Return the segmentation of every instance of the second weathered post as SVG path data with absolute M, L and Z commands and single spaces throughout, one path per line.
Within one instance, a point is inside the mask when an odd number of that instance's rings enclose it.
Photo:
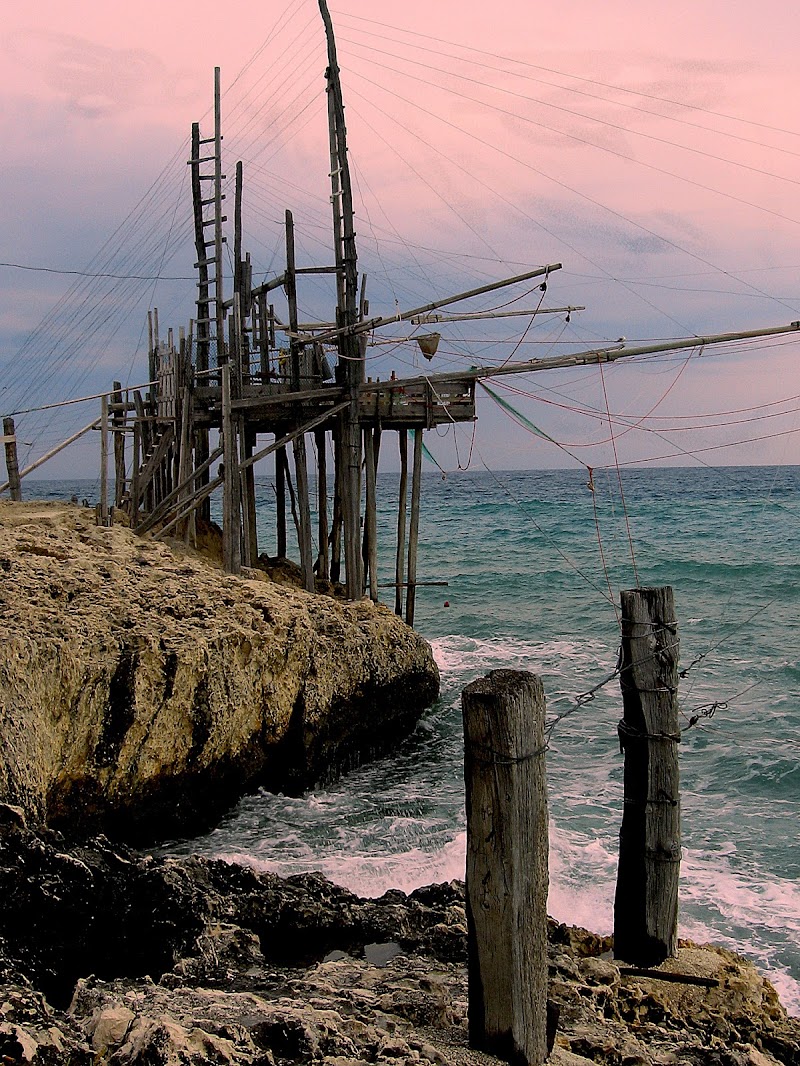
M 678 889 L 681 857 L 678 746 L 680 735 L 677 692 L 679 645 L 671 587 L 638 589 L 621 592 L 622 646 L 620 673 L 624 716 L 619 725 L 620 744 L 624 754 L 624 801 L 614 915 L 614 956 L 642 966 L 652 966 L 677 953 Z
M 8 482 L 10 490 L 10 500 L 18 502 L 22 500 L 21 485 L 19 470 L 14 419 L 6 416 L 3 421 L 3 433 Z
M 542 683 L 534 674 L 498 669 L 464 688 L 462 695 L 465 741 L 465 770 L 467 830 L 466 898 L 468 932 L 469 1044 L 520 1066 L 538 1066 L 547 1058 L 547 971 L 548 820 L 545 772 L 545 703 Z

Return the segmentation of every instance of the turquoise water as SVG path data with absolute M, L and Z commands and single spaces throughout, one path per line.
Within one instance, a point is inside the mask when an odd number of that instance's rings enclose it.
M 604 932 L 611 931 L 622 770 L 616 727 L 622 710 L 617 680 L 576 710 L 576 698 L 612 673 L 618 655 L 618 590 L 636 585 L 673 585 L 681 640 L 683 739 L 681 747 L 683 842 L 680 934 L 733 947 L 752 957 L 774 982 L 788 1008 L 800 1014 L 800 468 L 650 469 L 623 473 L 624 505 L 616 473 L 595 472 L 593 494 L 584 471 L 430 474 L 424 477 L 419 579 L 448 581 L 448 586 L 418 589 L 416 626 L 430 640 L 442 673 L 442 695 L 399 752 L 297 800 L 263 792 L 247 798 L 210 835 L 168 846 L 171 853 L 199 852 L 242 859 L 283 874 L 314 869 L 364 895 L 464 876 L 464 831 L 460 694 L 465 683 L 495 667 L 535 670 L 544 681 L 550 715 L 570 712 L 554 729 L 547 761 L 551 818 L 550 911 L 556 918 Z M 380 545 L 386 581 L 393 577 L 395 474 L 380 476 Z M 269 480 L 265 478 L 259 536 L 268 553 L 274 552 Z M 712 717 L 686 729 L 690 716 L 714 701 L 721 703 Z

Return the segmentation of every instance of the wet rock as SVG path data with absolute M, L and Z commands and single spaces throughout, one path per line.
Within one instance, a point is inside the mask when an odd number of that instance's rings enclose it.
M 101 839 L 70 847 L 54 832 L 36 834 L 0 808 L 0 897 L 9 903 L 0 909 L 0 1050 L 14 1063 L 79 1066 L 183 1066 L 208 1063 L 259 1066 L 441 1063 L 445 1066 L 490 1066 L 498 1060 L 469 1048 L 463 885 L 453 882 L 406 895 L 395 890 L 376 900 L 362 899 L 314 874 L 284 879 L 244 867 L 204 859 L 162 860 L 145 857 Z M 773 990 L 751 964 L 727 951 L 682 942 L 678 956 L 647 977 L 626 975 L 608 954 L 605 940 L 586 931 L 551 924 L 548 1013 L 554 1022 L 553 1066 L 584 1066 L 589 1062 L 622 1066 L 796 1066 L 800 1059 L 800 1021 L 787 1017 Z M 716 987 L 659 979 L 661 972 L 716 980 Z

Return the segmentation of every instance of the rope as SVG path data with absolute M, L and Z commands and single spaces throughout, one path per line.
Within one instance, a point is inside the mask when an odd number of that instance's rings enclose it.
M 618 455 L 605 382 L 603 363 L 598 363 L 606 411 L 609 423 L 609 433 L 613 451 L 618 483 L 625 521 L 636 588 L 640 587 L 640 582 L 635 557 L 631 528 L 622 482 Z
M 588 478 L 587 487 L 591 494 L 596 535 L 602 567 L 609 593 L 609 599 L 614 609 L 618 625 L 621 625 L 620 612 L 617 606 L 611 582 L 603 545 L 597 508 L 596 493 L 593 468 L 587 466 Z

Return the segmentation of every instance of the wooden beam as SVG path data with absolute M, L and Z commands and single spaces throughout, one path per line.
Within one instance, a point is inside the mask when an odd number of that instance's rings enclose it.
M 154 534 L 153 539 L 158 540 L 165 536 L 184 518 L 188 517 L 192 511 L 196 510 L 224 481 L 224 477 L 219 477 L 198 489 L 190 499 L 186 501 L 182 510 L 168 523 Z
M 217 447 L 204 461 L 201 465 L 185 474 L 183 479 L 161 503 L 158 508 L 147 517 L 140 526 L 136 527 L 135 531 L 140 534 L 145 533 L 164 517 L 170 507 L 187 488 L 192 487 L 194 482 L 199 479 L 201 483 L 200 487 L 207 482 L 208 478 L 203 477 L 215 461 L 223 456 L 223 448 Z
M 356 323 L 349 327 L 345 326 L 329 334 L 324 335 L 317 340 L 325 342 L 345 333 L 359 334 L 369 332 L 387 323 L 409 321 L 415 317 L 451 304 L 542 276 L 547 277 L 551 273 L 561 269 L 563 264 L 556 263 L 542 266 L 522 274 L 493 282 L 454 294 L 390 316 L 378 316 Z
M 343 401 L 293 430 L 285 434 L 270 445 L 257 452 L 242 463 L 243 468 L 249 466 L 294 440 L 299 434 L 310 432 L 323 423 L 338 414 L 348 405 L 348 401 Z

